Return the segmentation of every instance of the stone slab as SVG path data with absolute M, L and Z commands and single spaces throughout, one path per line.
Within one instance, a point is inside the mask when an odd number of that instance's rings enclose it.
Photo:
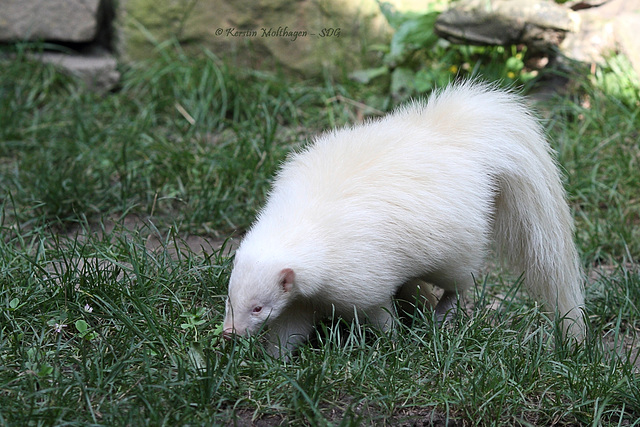
M 108 52 L 95 48 L 90 52 L 74 55 L 55 52 L 46 52 L 39 54 L 33 56 L 43 62 L 53 64 L 83 80 L 90 89 L 100 92 L 106 92 L 112 90 L 117 84 L 120 78 L 120 74 L 117 68 L 117 62 L 114 56 Z
M 0 0 L 0 41 L 6 42 L 17 41 L 29 41 L 40 40 L 69 42 L 90 42 L 95 38 L 98 28 L 100 0 Z

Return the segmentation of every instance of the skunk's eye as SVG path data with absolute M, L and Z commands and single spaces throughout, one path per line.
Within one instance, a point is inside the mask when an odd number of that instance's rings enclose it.
M 255 306 L 252 311 L 255 314 L 260 313 L 262 309 L 262 306 Z

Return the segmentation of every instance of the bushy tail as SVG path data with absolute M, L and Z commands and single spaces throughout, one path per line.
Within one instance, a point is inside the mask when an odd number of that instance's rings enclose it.
M 582 271 L 573 238 L 573 222 L 562 185 L 559 169 L 539 123 L 530 113 L 524 102 L 518 95 L 476 82 L 463 82 L 449 87 L 430 100 L 432 122 L 444 135 L 456 135 L 458 143 L 468 144 L 468 150 L 480 158 L 494 181 L 496 195 L 493 233 L 500 255 L 518 272 L 524 272 L 526 286 L 534 296 L 545 302 L 549 310 L 556 310 L 562 318 L 565 332 L 579 339 L 584 336 Z
M 499 134 L 504 135 L 504 145 L 499 148 L 501 160 L 495 162 L 495 174 L 497 191 L 493 232 L 500 254 L 516 271 L 524 272 L 525 286 L 537 297 L 544 301 L 548 309 L 555 310 L 561 318 L 565 334 L 580 340 L 584 337 L 584 322 L 582 310 L 584 304 L 583 275 L 574 240 L 574 225 L 561 180 L 559 170 L 539 123 L 528 111 L 520 98 L 512 94 L 499 93 L 496 98 L 503 108 L 502 130 Z
M 564 330 L 576 338 L 581 339 L 584 334 L 584 326 L 581 308 L 584 304 L 582 284 L 582 274 L 576 250 L 572 238 L 572 224 L 567 207 L 562 198 L 562 193 L 554 181 L 547 180 L 557 178 L 552 175 L 538 177 L 547 184 L 546 193 L 534 190 L 542 184 L 533 184 L 534 176 L 506 176 L 502 178 L 496 203 L 496 214 L 494 228 L 494 234 L 501 254 L 516 270 L 524 272 L 526 286 L 536 296 L 544 300 L 548 308 L 557 309 L 558 314 L 564 318 L 563 322 Z

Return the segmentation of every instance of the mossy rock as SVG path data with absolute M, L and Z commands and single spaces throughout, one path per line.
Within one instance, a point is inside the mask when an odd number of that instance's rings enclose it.
M 127 0 L 120 5 L 120 51 L 126 59 L 138 59 L 147 57 L 154 52 L 154 46 L 170 39 L 176 39 L 185 50 L 197 52 L 204 46 L 219 56 L 234 59 L 237 64 L 261 68 L 277 67 L 306 75 L 316 75 L 325 70 L 337 72 L 362 68 L 371 56 L 370 44 L 388 41 L 390 30 L 381 14 L 376 0 L 362 0 L 355 2 L 344 0 L 313 1 L 309 0 L 270 0 L 257 3 L 247 0 Z M 424 2 L 397 2 L 399 7 L 408 10 L 418 10 L 424 7 Z

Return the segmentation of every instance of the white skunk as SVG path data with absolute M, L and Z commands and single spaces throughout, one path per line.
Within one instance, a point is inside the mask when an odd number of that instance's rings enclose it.
M 391 327 L 394 295 L 414 293 L 419 278 L 446 291 L 435 309 L 439 319 L 445 318 L 449 309 L 456 307 L 456 297 L 473 286 L 473 275 L 479 272 L 492 241 L 516 274 L 524 273 L 525 285 L 532 295 L 565 318 L 562 325 L 569 335 L 579 339 L 584 335 L 582 274 L 573 238 L 573 224 L 557 167 L 538 121 L 530 114 L 519 96 L 479 83 L 465 82 L 449 86 L 425 102 L 415 101 L 378 120 L 325 134 L 301 152 L 293 154 L 280 170 L 267 203 L 236 252 L 223 327 L 225 336 L 255 333 L 267 325 L 272 354 L 287 353 L 310 334 L 315 320 L 334 314 L 351 319 L 356 314 L 384 328 Z

